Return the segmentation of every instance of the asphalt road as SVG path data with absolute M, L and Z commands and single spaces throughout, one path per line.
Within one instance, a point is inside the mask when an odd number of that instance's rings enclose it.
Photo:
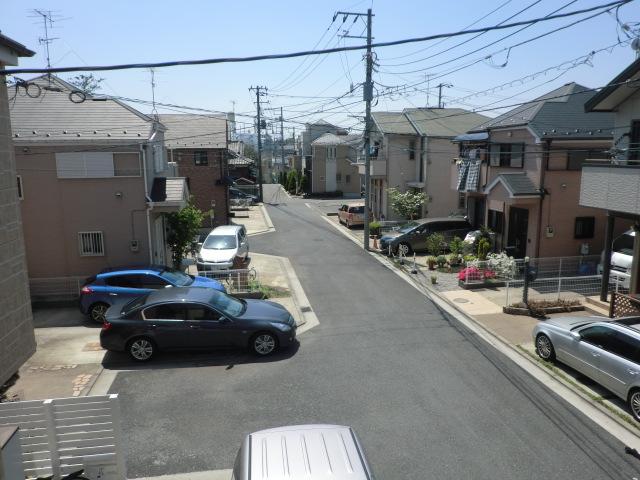
M 357 247 L 300 200 L 287 200 L 285 204 L 267 207 L 277 232 L 250 238 L 252 251 L 289 256 L 321 325 L 301 335 L 299 349 L 261 362 L 243 352 L 164 356 L 148 366 L 118 374 L 110 392 L 120 392 L 130 477 L 230 468 L 243 436 L 254 430 L 290 424 L 329 423 L 352 425 L 360 436 L 378 479 L 581 479 L 640 479 L 640 462 L 624 454 L 624 446 L 435 307 L 431 302 Z M 272 193 L 267 186 L 265 200 Z

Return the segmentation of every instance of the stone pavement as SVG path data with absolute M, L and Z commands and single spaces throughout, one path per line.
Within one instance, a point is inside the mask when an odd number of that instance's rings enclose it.
M 235 216 L 229 220 L 234 224 L 241 224 L 245 226 L 248 235 L 251 236 L 275 231 L 273 224 L 263 204 L 260 204 L 251 206 L 244 210 L 235 210 Z

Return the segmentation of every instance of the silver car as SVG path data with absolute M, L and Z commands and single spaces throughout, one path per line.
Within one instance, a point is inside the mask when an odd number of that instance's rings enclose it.
M 561 317 L 540 322 L 532 331 L 537 354 L 544 360 L 557 360 L 571 367 L 600 384 L 628 403 L 629 409 L 635 419 L 640 422 L 640 317 L 631 317 L 618 319 L 611 321 L 602 317 Z

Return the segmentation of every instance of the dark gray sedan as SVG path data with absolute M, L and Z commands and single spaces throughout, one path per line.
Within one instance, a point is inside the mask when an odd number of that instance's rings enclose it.
M 101 347 L 111 351 L 126 351 L 136 361 L 148 361 L 160 350 L 208 349 L 220 347 L 247 347 L 258 355 L 267 355 L 282 347 L 291 346 L 296 340 L 296 323 L 290 313 L 279 304 L 264 300 L 238 299 L 225 293 L 209 289 L 193 287 L 189 288 L 171 288 L 153 292 L 128 303 L 114 304 L 107 312 L 100 336 Z
M 621 318 L 613 321 L 600 317 L 565 317 L 551 319 L 537 324 L 532 332 L 537 354 L 544 360 L 558 360 L 566 364 L 597 382 L 628 403 L 629 409 L 636 420 L 640 421 L 640 317 Z

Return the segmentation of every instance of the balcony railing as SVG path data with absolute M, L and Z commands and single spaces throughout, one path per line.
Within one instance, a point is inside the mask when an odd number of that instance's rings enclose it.
M 636 161 L 608 159 L 606 160 L 590 160 L 582 166 L 580 205 L 583 206 L 627 213 L 640 216 L 640 166 L 640 162 Z

